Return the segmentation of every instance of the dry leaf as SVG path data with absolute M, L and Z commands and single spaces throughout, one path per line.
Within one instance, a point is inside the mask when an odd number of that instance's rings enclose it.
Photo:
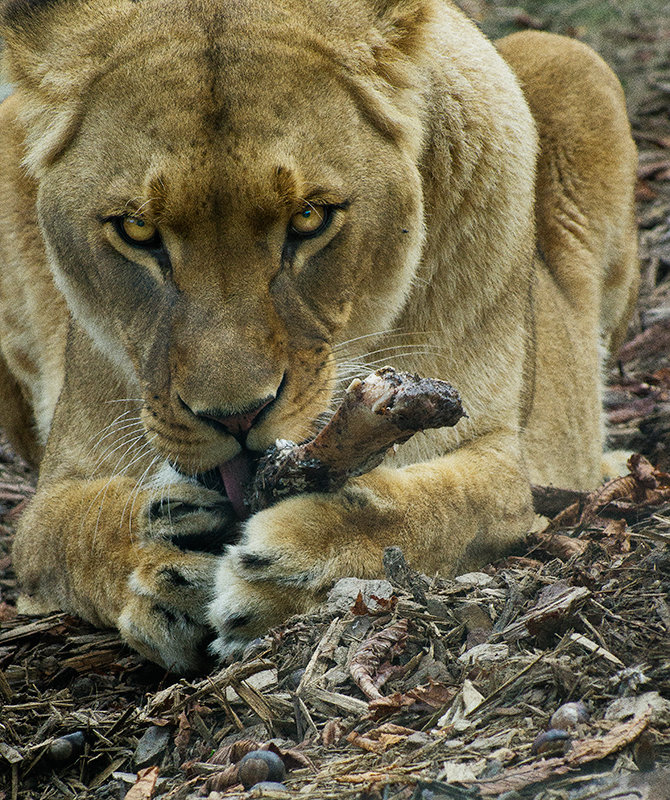
M 305 754 L 294 748 L 284 749 L 277 746 L 274 742 L 270 742 L 267 746 L 263 746 L 259 749 L 265 749 L 274 753 L 281 758 L 287 771 L 304 768 L 315 769 L 314 764 Z
M 587 543 L 581 540 L 561 534 L 548 532 L 536 534 L 536 539 L 545 551 L 551 555 L 564 560 L 568 560 L 572 557 L 582 555 L 588 547 Z
M 404 649 L 407 639 L 408 619 L 402 619 L 397 622 L 374 634 L 362 643 L 352 658 L 349 669 L 352 678 L 366 696 L 372 700 L 378 700 L 383 697 L 378 688 L 376 678 L 384 666 L 383 662 Z
M 398 597 L 394 594 L 389 597 L 380 597 L 371 593 L 370 598 L 374 600 L 378 607 L 376 613 L 393 611 L 396 607 L 398 603 Z
M 240 783 L 238 773 L 238 768 L 236 764 L 231 764 L 222 771 L 209 776 L 205 782 L 204 787 L 205 791 L 209 793 L 222 791 L 232 786 L 236 786 Z
M 611 480 L 589 495 L 579 521 L 580 526 L 585 527 L 592 523 L 598 514 L 610 507 L 610 511 L 621 512 L 622 516 L 636 509 L 640 505 L 657 505 L 670 499 L 670 475 L 657 469 L 641 454 L 633 454 L 628 461 L 628 466 L 631 471 L 628 475 Z
M 208 759 L 208 763 L 223 765 L 232 763 L 236 763 L 245 755 L 249 752 L 260 749 L 260 744 L 257 740 L 242 739 L 231 743 L 229 743 L 221 747 Z
M 339 719 L 331 719 L 326 722 L 322 731 L 322 744 L 327 747 L 337 743 L 341 739 L 343 731 L 341 723 Z
M 185 711 L 182 711 L 179 716 L 178 721 L 178 730 L 174 739 L 174 743 L 177 749 L 181 751 L 185 750 L 189 743 L 191 735 L 192 728 Z
M 453 699 L 458 690 L 455 687 L 436 682 L 429 678 L 429 684 L 420 686 L 408 692 L 406 696 L 412 698 L 416 703 L 425 705 L 432 709 L 437 709 L 442 707 Z
M 386 716 L 404 709 L 414 712 L 423 712 L 427 710 L 443 709 L 454 697 L 458 691 L 455 687 L 447 686 L 441 683 L 437 683 L 429 679 L 431 683 L 413 689 L 406 693 L 397 692 L 387 697 L 382 697 L 376 700 L 372 700 L 369 705 L 370 710 L 375 718 Z
M 609 520 L 603 532 L 604 538 L 601 543 L 610 555 L 629 553 L 631 548 L 630 539 L 630 534 L 627 530 L 627 524 L 625 519 Z
M 670 474 L 663 472 L 652 465 L 645 457 L 638 453 L 634 453 L 629 459 L 627 464 L 632 474 L 640 484 L 649 489 L 653 489 L 666 488 L 670 487 Z
M 159 768 L 155 766 L 138 771 L 137 776 L 137 781 L 126 794 L 124 800 L 150 800 L 153 794 L 159 774 Z
M 359 591 L 354 604 L 351 608 L 351 612 L 355 615 L 361 616 L 366 615 L 370 613 L 369 609 L 363 598 L 362 592 Z
M 380 753 L 386 752 L 389 748 L 405 739 L 407 737 L 417 732 L 412 729 L 390 723 L 386 723 L 363 736 L 353 731 L 346 737 L 349 742 L 369 752 Z

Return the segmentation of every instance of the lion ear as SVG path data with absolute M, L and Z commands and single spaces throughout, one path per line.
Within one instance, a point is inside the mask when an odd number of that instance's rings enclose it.
M 104 61 L 105 48 L 109 47 L 109 36 L 101 33 L 109 23 L 109 9 L 114 10 L 111 3 L 93 3 L 83 0 L 0 0 L 0 33 L 6 44 L 4 59 L 7 74 L 15 89 L 19 119 L 26 129 L 24 166 L 36 177 L 57 158 L 77 130 L 80 121 L 86 89 Z M 117 12 L 114 18 L 123 16 Z
M 378 58 L 382 61 L 388 57 L 401 55 L 412 59 L 424 52 L 427 32 L 430 21 L 436 17 L 436 0 L 369 0 L 377 20 L 376 27 L 385 45 L 378 49 Z

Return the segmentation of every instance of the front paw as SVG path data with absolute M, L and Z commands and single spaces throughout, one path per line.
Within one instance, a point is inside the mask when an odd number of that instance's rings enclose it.
M 138 550 L 134 568 L 127 581 L 126 599 L 116 623 L 124 639 L 135 649 L 149 659 L 176 673 L 193 672 L 205 666 L 207 646 L 213 635 L 207 619 L 207 606 L 212 601 L 214 581 L 222 557 L 196 553 L 183 553 L 173 547 L 157 542 L 142 547 Z
M 127 585 L 127 598 L 118 620 L 118 626 L 125 640 L 146 657 L 177 673 L 198 670 L 204 666 L 207 642 L 213 638 L 206 611 L 214 595 L 213 590 L 216 572 L 226 548 L 237 538 L 238 526 L 229 501 L 221 495 L 175 473 L 169 482 L 155 487 L 145 495 L 139 515 L 139 534 L 135 539 L 133 566 Z
M 194 479 L 183 477 L 172 470 L 171 481 L 157 486 L 150 493 L 142 514 L 143 519 L 141 534 L 144 541 L 159 541 L 168 542 L 183 551 L 220 554 L 238 538 L 239 528 L 236 516 L 228 499 L 214 490 L 204 488 Z
M 294 614 L 304 612 L 323 599 L 335 580 L 346 575 L 371 578 L 381 571 L 381 553 L 366 534 L 370 524 L 363 499 L 352 508 L 350 494 L 337 493 L 332 495 L 305 495 L 290 499 L 253 516 L 244 526 L 241 543 L 231 548 L 221 561 L 215 580 L 215 596 L 209 608 L 209 620 L 218 635 L 210 648 L 222 658 L 238 655 L 248 642 Z

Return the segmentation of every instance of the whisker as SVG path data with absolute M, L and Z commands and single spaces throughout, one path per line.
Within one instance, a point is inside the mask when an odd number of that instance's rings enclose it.
M 130 421 L 126 420 L 118 422 L 125 422 L 126 424 L 109 431 L 105 435 L 100 437 L 89 449 L 87 456 L 92 456 L 95 451 L 99 448 L 103 441 L 111 436 L 120 434 L 123 430 L 139 430 L 143 428 L 143 424 L 138 420 L 134 420 Z M 119 439 L 113 439 L 107 446 L 107 448 L 111 447 Z M 126 437 L 128 434 L 124 434 Z
M 137 402 L 143 405 L 145 400 L 142 398 L 120 398 L 118 399 L 113 399 L 104 401 L 106 404 L 119 403 Z
M 131 409 L 120 414 L 111 422 L 99 431 L 97 431 L 91 435 L 86 443 L 88 444 L 97 436 L 101 436 L 107 432 L 113 430 L 116 426 L 122 422 L 126 422 L 129 421 L 124 419 L 128 414 L 132 413 L 135 409 Z M 139 422 L 139 416 L 135 419 Z
M 119 439 L 115 439 L 102 451 L 91 470 L 92 475 L 99 469 L 103 462 L 112 456 L 118 450 L 126 445 L 130 442 L 131 446 L 140 441 L 143 437 L 145 432 L 143 425 L 140 429 L 134 428 Z M 123 455 L 117 462 L 117 466 L 123 458 Z M 126 452 L 131 448 L 126 448 Z
M 402 337 L 439 335 L 440 331 L 405 331 L 400 328 L 391 328 L 393 329 L 384 330 L 366 334 L 338 343 L 332 347 L 332 351 L 336 352 L 342 348 L 365 339 L 372 338 L 377 338 L 383 336 L 387 338 L 397 338 Z
M 415 350 L 423 350 L 440 353 L 446 349 L 437 345 L 425 344 L 414 344 L 408 343 L 406 344 L 392 345 L 367 352 L 351 359 L 354 363 L 361 359 L 365 359 L 373 355 L 377 355 L 383 353 L 393 353 L 402 350 L 408 351 Z
M 135 487 L 131 491 L 124 507 L 121 517 L 122 520 L 131 496 L 133 498 L 129 514 L 129 520 L 128 524 L 129 535 L 132 539 L 133 534 L 132 529 L 132 524 L 135 504 L 140 493 L 144 487 L 144 480 L 147 475 L 161 459 L 161 455 L 156 455 L 152 460 L 136 482 Z

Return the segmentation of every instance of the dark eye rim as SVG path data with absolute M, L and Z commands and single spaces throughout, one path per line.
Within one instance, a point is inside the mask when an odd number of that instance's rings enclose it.
M 349 203 L 342 203 L 340 204 L 318 204 L 320 209 L 324 212 L 323 222 L 314 231 L 306 232 L 302 232 L 297 230 L 290 225 L 288 229 L 288 237 L 294 241 L 301 241 L 318 237 L 323 234 L 330 225 L 337 211 L 346 209 Z
M 156 252 L 163 249 L 163 242 L 160 233 L 157 228 L 153 237 L 145 241 L 141 242 L 131 238 L 126 232 L 123 225 L 124 220 L 128 218 L 124 216 L 114 216 L 106 219 L 107 222 L 111 222 L 118 236 L 127 244 L 138 249 Z

